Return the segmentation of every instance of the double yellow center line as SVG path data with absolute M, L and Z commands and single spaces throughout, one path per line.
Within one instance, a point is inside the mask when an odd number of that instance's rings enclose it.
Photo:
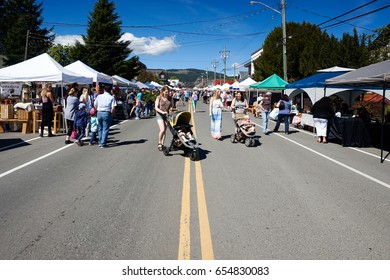
M 178 260 L 190 260 L 191 258 L 190 220 L 190 188 L 191 182 L 190 178 L 191 172 L 191 161 L 187 156 L 185 159 L 183 181 L 182 204 L 180 223 L 179 248 L 178 253 Z M 207 207 L 204 188 L 201 165 L 199 161 L 195 161 L 195 167 L 196 185 L 197 195 L 198 211 L 199 221 L 200 237 L 202 260 L 210 260 L 214 259 L 213 249 L 210 228 Z M 193 127 L 193 131 L 196 137 L 195 121 L 191 103 L 189 103 L 189 110 L 191 113 Z

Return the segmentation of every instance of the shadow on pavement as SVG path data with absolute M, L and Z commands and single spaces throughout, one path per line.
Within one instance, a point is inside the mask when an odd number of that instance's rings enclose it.
M 12 138 L 10 139 L 0 139 L 0 152 L 3 151 L 12 149 L 24 146 L 30 145 L 32 145 L 19 138 Z

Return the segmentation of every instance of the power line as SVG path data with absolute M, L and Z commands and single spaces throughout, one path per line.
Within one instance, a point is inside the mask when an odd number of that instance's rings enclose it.
M 385 5 L 387 6 L 384 6 L 375 10 L 373 10 L 369 12 L 364 13 L 354 17 L 341 21 L 327 26 L 323 27 L 325 29 L 330 27 L 334 27 L 341 24 L 345 23 L 345 22 L 349 21 L 365 16 L 382 10 L 390 7 L 390 5 Z

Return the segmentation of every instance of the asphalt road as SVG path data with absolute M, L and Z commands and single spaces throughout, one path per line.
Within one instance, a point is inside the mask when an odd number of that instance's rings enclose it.
M 193 121 L 196 138 L 200 144 L 199 161 L 191 161 L 179 151 L 166 156 L 157 151 L 157 125 L 154 118 L 122 121 L 111 128 L 108 148 L 102 150 L 97 146 L 64 145 L 64 136 L 38 138 L 36 134 L 0 133 L 0 259 L 127 259 L 142 260 L 159 259 L 166 260 L 189 259 L 251 260 L 256 259 L 390 259 L 390 162 L 379 163 L 380 150 L 373 148 L 346 148 L 334 143 L 318 144 L 310 132 L 293 129 L 291 134 L 273 133 L 267 136 L 262 134 L 260 126 L 256 126 L 258 142 L 256 147 L 247 147 L 241 143 L 231 144 L 230 136 L 234 129 L 230 113 L 223 113 L 223 138 L 221 142 L 210 137 L 210 119 L 207 106 L 199 102 Z M 261 119 L 252 119 L 261 126 Z

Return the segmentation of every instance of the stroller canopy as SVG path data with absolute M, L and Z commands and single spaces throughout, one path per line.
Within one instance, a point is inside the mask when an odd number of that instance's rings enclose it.
M 171 124 L 173 126 L 187 124 L 189 124 L 191 120 L 191 113 L 187 111 L 180 111 L 176 112 L 172 115 Z

